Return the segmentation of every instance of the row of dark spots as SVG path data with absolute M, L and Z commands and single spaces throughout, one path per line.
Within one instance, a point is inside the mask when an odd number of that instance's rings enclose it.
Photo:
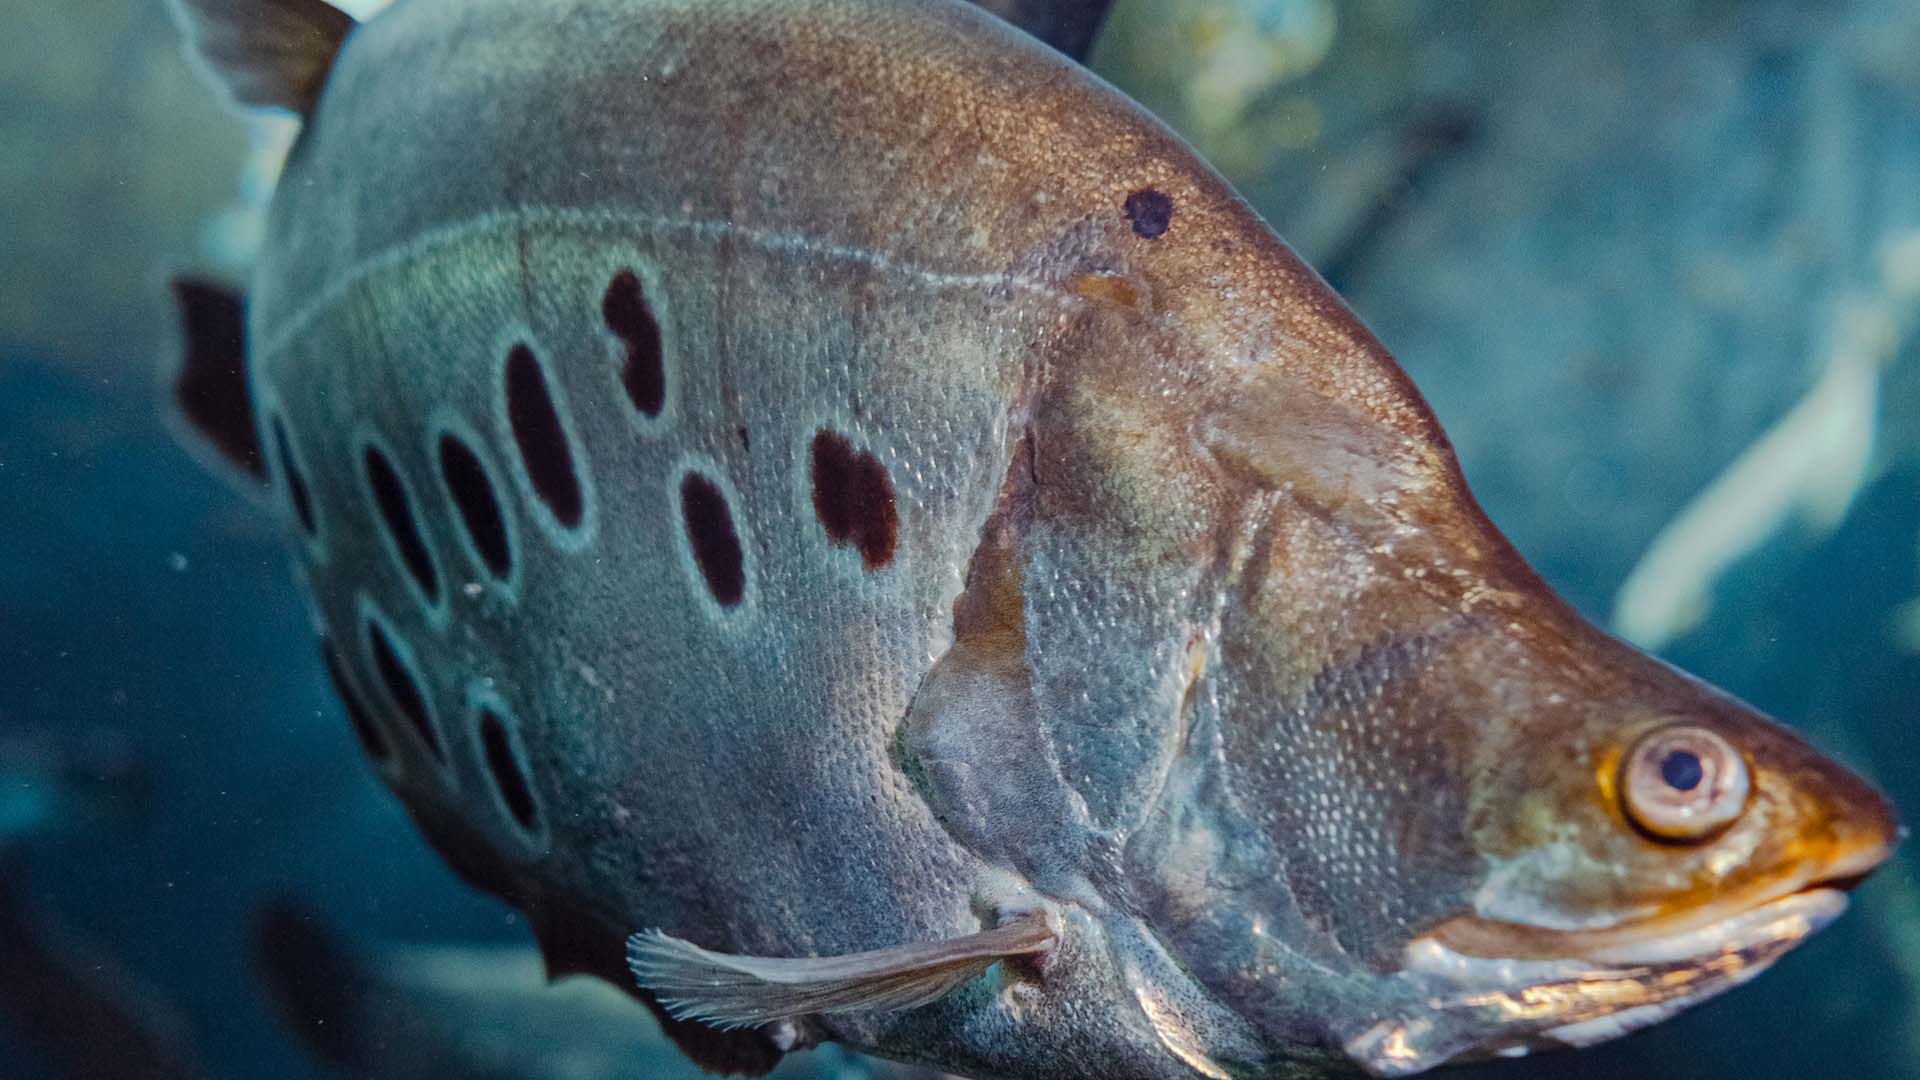
M 847 437 L 822 428 L 811 443 L 811 475 L 814 510 L 831 544 L 856 548 L 866 569 L 876 570 L 890 564 L 897 543 L 898 517 L 889 476 L 873 454 L 855 450 Z M 510 348 L 504 373 L 510 427 L 534 492 L 564 528 L 578 528 L 584 515 L 584 499 L 572 452 L 537 356 L 522 342 Z M 624 346 L 621 381 L 634 408 L 650 418 L 660 416 L 667 394 L 662 334 L 636 272 L 623 268 L 611 278 L 600 303 L 605 328 Z M 736 606 L 745 594 L 744 554 L 724 494 L 711 479 L 689 472 L 681 483 L 681 514 L 695 559 L 715 600 L 723 606 Z M 503 514 L 477 455 L 452 435 L 439 440 L 438 457 L 442 479 L 483 562 L 496 577 L 506 577 L 512 566 Z M 437 575 L 396 472 L 377 450 L 366 450 L 366 471 L 384 520 L 407 568 L 431 602 L 439 596 Z M 1123 209 L 1136 235 L 1155 240 L 1168 230 L 1174 201 L 1158 189 L 1144 188 L 1127 195 Z M 275 432 L 296 515 L 309 533 L 314 531 L 310 497 L 288 449 L 285 430 L 276 417 Z
M 892 486 L 885 468 L 871 452 L 856 451 L 846 436 L 821 428 L 811 443 L 811 485 L 814 510 L 831 544 L 857 548 L 867 569 L 876 570 L 890 564 L 897 541 L 898 521 Z
M 687 472 L 680 483 L 680 499 L 683 522 L 694 559 L 715 601 L 725 608 L 741 603 L 745 588 L 744 554 L 725 495 L 714 481 L 698 472 Z
M 608 331 L 623 344 L 625 354 L 621 372 L 622 383 L 634 407 L 650 418 L 659 416 L 665 406 L 666 388 L 663 345 L 660 327 L 646 302 L 639 278 L 632 269 L 623 269 L 614 275 L 602 299 L 602 316 Z
M 830 543 L 857 549 L 866 568 L 875 571 L 891 563 L 897 543 L 898 515 L 890 478 L 874 454 L 856 449 L 844 435 L 821 428 L 811 445 L 811 479 L 814 510 Z M 509 349 L 504 372 L 509 424 L 533 490 L 563 528 L 578 528 L 584 516 L 584 497 L 573 454 L 539 360 L 528 345 L 519 342 Z M 661 329 L 646 300 L 640 278 L 631 268 L 614 273 L 602 297 L 601 312 L 606 328 L 624 347 L 621 381 L 633 406 L 647 417 L 657 417 L 664 408 L 667 391 Z M 736 606 L 744 596 L 746 570 L 741 544 L 724 494 L 711 479 L 689 472 L 680 485 L 682 520 L 697 563 L 715 600 L 723 606 Z M 506 578 L 512 567 L 504 515 L 478 456 L 453 435 L 441 436 L 437 454 L 442 480 L 481 559 L 496 577 Z M 378 450 L 366 450 L 366 472 L 385 523 L 408 570 L 431 602 L 438 597 L 438 577 L 397 473 Z M 1145 187 L 1128 195 L 1123 208 L 1136 234 L 1153 240 L 1165 233 L 1173 212 L 1172 199 L 1158 190 Z M 275 418 L 275 436 L 297 519 L 310 534 L 315 530 L 310 495 L 290 453 L 284 426 Z
M 478 722 L 483 761 L 504 805 L 520 828 L 531 831 L 536 827 L 536 807 L 530 782 L 512 748 L 503 718 L 494 707 L 481 707 Z M 411 670 L 399 656 L 390 638 L 377 622 L 369 621 L 366 627 L 367 640 L 388 701 L 403 716 L 435 758 L 445 764 L 445 750 L 427 712 L 424 694 Z M 347 677 L 344 662 L 330 640 L 323 637 L 320 646 L 324 669 L 364 752 L 373 762 L 384 764 L 392 759 L 392 749 L 370 709 Z
M 821 428 L 811 443 L 811 475 L 812 499 L 816 514 L 831 544 L 856 548 L 867 570 L 877 570 L 891 563 L 897 543 L 898 519 L 892 485 L 884 467 L 872 453 L 856 450 L 845 436 Z M 680 486 L 680 509 L 692 556 L 714 600 L 725 608 L 739 604 L 744 596 L 746 576 L 744 551 L 725 494 L 714 480 L 694 470 L 683 475 Z
M 516 822 L 525 830 L 532 830 L 535 825 L 536 810 L 530 785 L 509 742 L 504 722 L 493 708 L 483 708 L 480 713 L 479 724 L 484 760 L 503 802 Z
M 856 548 L 869 571 L 890 564 L 897 543 L 898 519 L 890 477 L 873 453 L 857 450 L 844 435 L 822 428 L 811 441 L 811 476 L 813 508 L 831 544 Z M 539 362 L 529 347 L 519 343 L 509 351 L 505 374 L 510 422 L 536 492 L 563 525 L 576 526 L 583 511 L 581 490 L 573 469 L 573 457 Z M 745 554 L 724 493 L 712 479 L 690 471 L 681 481 L 681 512 L 694 559 L 715 601 L 729 608 L 745 597 Z M 441 478 L 468 534 L 489 571 L 503 580 L 512 570 L 504 513 L 478 454 L 452 434 L 442 434 L 435 447 Z M 363 468 L 383 522 L 404 565 L 430 602 L 438 602 L 439 578 L 404 485 L 391 461 L 375 447 L 363 451 Z M 293 464 L 283 426 L 276 417 L 275 428 L 297 516 L 311 532 L 311 508 L 306 486 Z
M 891 483 L 883 466 L 872 454 L 855 450 L 844 436 L 822 429 L 813 440 L 811 472 L 814 507 L 831 543 L 857 548 L 868 570 L 889 565 L 897 542 L 898 520 Z M 601 311 L 607 329 L 624 347 L 621 380 L 634 407 L 647 417 L 657 417 L 664 407 L 667 390 L 661 329 L 646 300 L 639 276 L 631 269 L 622 269 L 613 276 L 602 298 Z M 680 503 L 684 526 L 695 561 L 715 601 L 724 607 L 736 606 L 744 598 L 746 574 L 744 553 L 726 496 L 717 483 L 698 472 L 688 472 L 681 480 Z M 751 448 L 750 434 L 743 425 L 737 433 L 743 448 Z
M 366 634 L 376 670 L 391 702 L 412 728 L 435 758 L 444 763 L 446 759 L 444 746 L 428 712 L 424 694 L 408 666 L 400 657 L 386 631 L 376 622 L 369 621 L 366 625 Z
M 511 571 L 511 557 L 504 515 L 483 465 L 475 452 L 453 434 L 442 434 L 437 443 L 437 457 L 442 480 L 481 559 L 496 578 L 505 579 Z
M 573 454 L 539 360 L 529 345 L 517 342 L 507 353 L 505 383 L 509 423 L 531 487 L 563 528 L 578 529 L 584 516 L 584 497 Z M 647 302 L 639 275 L 629 267 L 614 273 L 601 299 L 601 314 L 606 330 L 623 346 L 620 380 L 633 407 L 648 418 L 657 418 L 664 410 L 667 392 L 663 336 L 660 325 Z M 485 554 L 485 542 L 476 536 L 476 544 Z
M 564 528 L 578 528 L 585 512 L 582 489 L 575 471 L 572 452 L 538 360 L 529 346 L 520 342 L 509 350 L 505 371 L 508 419 L 531 484 L 536 494 Z
M 564 528 L 578 528 L 584 515 L 584 498 L 571 449 L 540 364 L 529 345 L 518 343 L 509 350 L 504 371 L 509 425 L 535 493 Z M 512 559 L 504 512 L 478 453 L 452 433 L 443 433 L 435 443 L 435 457 L 443 484 L 482 562 L 496 578 L 510 575 Z M 665 408 L 665 374 L 659 326 L 645 303 L 637 275 L 626 269 L 615 276 L 603 298 L 602 311 L 609 331 L 623 343 L 626 355 L 620 377 L 635 408 L 654 418 Z M 724 497 L 712 480 L 691 473 L 683 487 L 684 511 L 702 568 L 718 601 L 733 606 L 744 596 L 744 556 Z M 430 603 L 438 602 L 441 583 L 405 485 L 390 458 L 371 445 L 362 450 L 363 471 L 382 522 L 404 566 Z M 383 627 L 369 620 L 365 637 L 386 698 L 436 760 L 446 763 L 446 749 L 431 718 L 422 688 Z M 531 787 L 512 750 L 500 714 L 484 708 L 478 721 L 484 761 L 509 812 L 523 828 L 533 828 L 535 808 Z M 372 714 L 347 678 L 336 649 L 322 641 L 323 665 L 365 753 L 377 762 L 389 761 L 393 753 Z M 272 420 L 276 447 L 287 481 L 288 497 L 300 526 L 311 536 L 317 533 L 310 490 L 293 456 L 283 419 Z
M 835 431 L 820 429 L 810 444 L 810 475 L 814 509 L 830 544 L 857 549 L 866 569 L 877 570 L 891 563 L 897 543 L 898 516 L 892 484 L 880 460 Z M 540 361 L 527 344 L 511 346 L 503 369 L 509 424 L 534 492 L 563 527 L 577 528 L 584 516 L 584 496 L 570 447 Z M 713 478 L 689 470 L 680 480 L 680 511 L 694 559 L 714 600 L 725 608 L 743 601 L 747 576 L 744 548 L 724 491 Z M 663 410 L 666 390 L 659 326 L 646 305 L 637 275 L 626 269 L 615 276 L 602 299 L 602 318 L 626 349 L 621 378 L 634 407 L 652 418 Z M 478 453 L 449 432 L 437 438 L 435 455 L 442 481 L 481 560 L 496 577 L 505 578 L 513 566 L 504 513 Z M 439 596 L 439 579 L 406 490 L 393 464 L 375 447 L 363 451 L 363 467 L 381 517 L 406 569 L 432 603 Z M 387 698 L 436 759 L 445 763 L 446 750 L 431 719 L 421 687 L 382 626 L 369 620 L 366 639 Z M 501 716 L 487 708 L 478 719 L 483 756 L 504 804 L 521 827 L 531 828 L 535 811 L 531 787 L 513 752 Z M 331 646 L 324 648 L 328 671 L 363 747 L 375 760 L 386 760 L 392 752 L 345 677 Z M 292 457 L 283 423 L 275 417 L 275 435 L 295 513 L 309 533 L 313 532 L 311 497 Z
M 453 434 L 443 434 L 438 441 L 437 454 L 443 483 L 487 569 L 498 579 L 506 579 L 512 568 L 504 514 L 485 468 L 476 453 Z M 441 586 L 434 561 L 413 511 L 412 501 L 394 463 L 378 447 L 363 448 L 362 467 L 382 522 L 405 567 L 430 603 L 437 603 Z M 317 535 L 315 516 L 309 487 L 292 453 L 284 422 L 276 415 L 271 426 L 286 485 L 289 503 L 302 530 L 309 536 Z
M 529 347 L 519 343 L 510 350 L 505 370 L 509 420 L 532 486 L 560 523 L 569 529 L 580 525 L 584 504 L 568 443 L 538 362 Z M 504 513 L 478 454 L 455 435 L 446 432 L 437 439 L 435 453 L 442 482 L 482 562 L 494 577 L 504 581 L 511 572 L 512 560 Z M 439 602 L 439 577 L 404 483 L 389 457 L 371 445 L 363 450 L 363 471 L 384 526 L 405 567 L 430 604 Z M 288 498 L 303 529 L 311 536 L 315 531 L 311 498 L 305 480 L 294 461 L 283 421 L 276 416 L 273 425 L 278 452 L 287 478 Z
M 435 759 L 445 765 L 447 754 L 425 706 L 425 696 L 414 674 L 400 657 L 385 630 L 377 622 L 367 622 L 368 641 L 389 700 L 415 730 Z M 482 707 L 479 718 L 482 758 L 499 796 L 516 822 L 524 829 L 533 830 L 535 823 L 535 807 L 531 786 L 513 752 L 500 714 L 492 707 Z
M 872 453 L 856 450 L 845 436 L 821 428 L 811 443 L 812 502 L 830 544 L 855 547 L 868 571 L 883 568 L 891 562 L 897 544 L 898 520 L 892 485 L 884 467 Z M 746 575 L 744 553 L 725 494 L 716 482 L 695 470 L 681 477 L 680 508 L 692 555 L 715 601 L 725 608 L 737 605 L 744 597 Z
M 431 556 L 415 519 L 406 489 L 392 463 L 379 449 L 369 446 L 363 450 L 363 468 L 383 522 L 401 557 L 403 564 L 430 603 L 438 603 L 440 589 L 438 576 Z

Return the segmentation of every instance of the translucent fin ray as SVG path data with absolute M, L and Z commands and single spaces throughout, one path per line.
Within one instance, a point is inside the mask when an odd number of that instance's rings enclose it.
M 710 951 L 652 929 L 629 938 L 628 962 L 639 985 L 656 996 L 671 1015 L 725 1029 L 751 1027 L 806 1015 L 861 1010 L 895 1011 L 930 1003 L 974 978 L 1002 959 L 1044 953 L 1055 944 L 1055 935 L 1043 913 L 1033 913 L 993 929 L 939 942 L 919 943 L 837 957 L 775 958 L 730 955 Z

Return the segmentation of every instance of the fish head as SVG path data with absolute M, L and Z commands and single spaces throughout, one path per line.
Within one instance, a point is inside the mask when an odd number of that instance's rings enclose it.
M 1227 1006 L 1271 1037 L 1335 1044 L 1372 1073 L 1401 1076 L 1445 1063 L 1596 1043 L 1646 1026 L 1754 977 L 1845 909 L 1847 889 L 1889 856 L 1903 832 L 1890 805 L 1868 782 L 1749 706 L 1597 629 L 1551 592 L 1477 506 L 1442 433 L 1405 397 L 1326 388 L 1295 372 L 1254 371 L 1207 411 L 1200 440 L 1237 493 L 1227 598 L 1214 627 L 1188 745 L 1204 748 L 1179 814 L 1135 837 L 1136 864 L 1156 930 Z
M 1542 634 L 1508 622 L 1497 636 L 1506 663 L 1485 661 L 1456 700 L 1486 710 L 1472 729 L 1481 733 L 1463 771 L 1464 839 L 1480 869 L 1476 885 L 1455 913 L 1435 912 L 1406 942 L 1390 979 L 1412 991 L 1406 1006 L 1350 1035 L 1345 1049 L 1369 1070 L 1388 1076 L 1418 1071 L 1444 1061 L 1524 1054 L 1537 1049 L 1591 1045 L 1649 1025 L 1752 978 L 1845 910 L 1847 890 L 1891 854 L 1903 832 L 1889 803 L 1868 782 L 1740 702 L 1589 628 Z

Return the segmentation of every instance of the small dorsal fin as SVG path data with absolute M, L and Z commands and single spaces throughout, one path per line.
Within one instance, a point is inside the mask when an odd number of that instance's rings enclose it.
M 1039 39 L 1070 58 L 1084 65 L 1112 0 L 976 0 L 979 6 Z
M 177 310 L 181 339 L 177 360 L 165 373 L 165 390 L 174 413 L 184 422 L 182 436 L 204 461 L 240 482 L 244 490 L 260 490 L 268 481 L 258 429 L 250 401 L 244 341 L 244 300 L 239 291 L 200 277 L 175 277 L 168 285 Z
M 1000 960 L 1043 953 L 1053 948 L 1057 937 L 1044 912 L 1032 912 L 993 929 L 938 942 L 918 943 L 843 956 L 787 959 L 728 955 L 706 950 L 655 930 L 635 934 L 628 942 L 628 961 L 640 986 L 653 994 L 672 1016 L 724 1029 L 751 1027 L 809 1015 L 860 1010 L 901 1010 L 927 1004 L 973 979 Z
M 217 85 L 239 106 L 283 108 L 305 116 L 314 107 L 338 49 L 356 23 L 351 16 L 322 0 L 173 0 L 172 8 L 193 55 Z

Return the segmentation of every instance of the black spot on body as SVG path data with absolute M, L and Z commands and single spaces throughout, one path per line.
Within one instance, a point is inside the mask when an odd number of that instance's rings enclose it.
M 442 434 L 438 441 L 437 454 L 441 477 L 475 547 L 490 572 L 497 578 L 504 579 L 511 570 L 511 555 L 503 512 L 481 461 L 471 448 L 452 434 Z
M 743 551 L 724 494 L 712 480 L 696 472 L 688 472 L 682 481 L 680 490 L 684 524 L 694 557 L 715 600 L 723 606 L 736 606 L 744 596 L 745 574 Z
M 657 417 L 664 407 L 666 392 L 663 348 L 660 328 L 646 301 L 638 276 L 631 269 L 623 269 L 613 277 L 603 297 L 602 314 L 607 327 L 624 344 L 626 357 L 621 374 L 623 384 L 634 407 L 649 417 Z
M 416 522 L 406 490 L 391 461 L 375 447 L 367 447 L 363 453 L 364 471 L 384 523 L 400 554 L 406 568 L 431 603 L 439 600 L 439 586 L 435 566 Z
M 892 486 L 885 468 L 873 454 L 855 450 L 846 437 L 823 428 L 813 438 L 811 454 L 811 474 L 814 509 L 831 543 L 857 547 L 867 569 L 876 570 L 891 562 L 897 541 L 898 519 Z
M 480 714 L 480 731 L 486 763 L 502 799 L 515 820 L 523 829 L 532 830 L 535 824 L 535 806 L 530 786 L 511 747 L 501 718 L 491 709 L 483 709 Z
M 444 762 L 444 750 L 427 710 L 425 700 L 417 682 L 397 653 L 393 644 L 382 627 L 377 622 L 368 622 L 367 635 L 377 670 L 392 703 L 414 728 L 433 755 Z
M 283 421 L 276 416 L 273 425 L 277 452 L 286 481 L 288 498 L 299 524 L 308 535 L 315 535 L 317 531 L 310 493 L 304 477 L 293 457 L 289 440 Z
M 584 503 L 569 444 L 538 360 L 526 344 L 515 344 L 509 352 L 505 372 L 508 415 L 513 434 L 535 492 L 563 527 L 576 528 L 582 520 Z
M 391 757 L 391 749 L 366 706 L 347 680 L 343 662 L 331 642 L 323 638 L 319 644 L 324 666 L 330 682 L 365 753 L 374 760 L 382 763 Z
M 1135 235 L 1148 239 L 1155 239 L 1167 232 L 1174 209 L 1173 199 L 1164 193 L 1152 188 L 1143 188 L 1128 195 L 1124 203 L 1124 210 Z

